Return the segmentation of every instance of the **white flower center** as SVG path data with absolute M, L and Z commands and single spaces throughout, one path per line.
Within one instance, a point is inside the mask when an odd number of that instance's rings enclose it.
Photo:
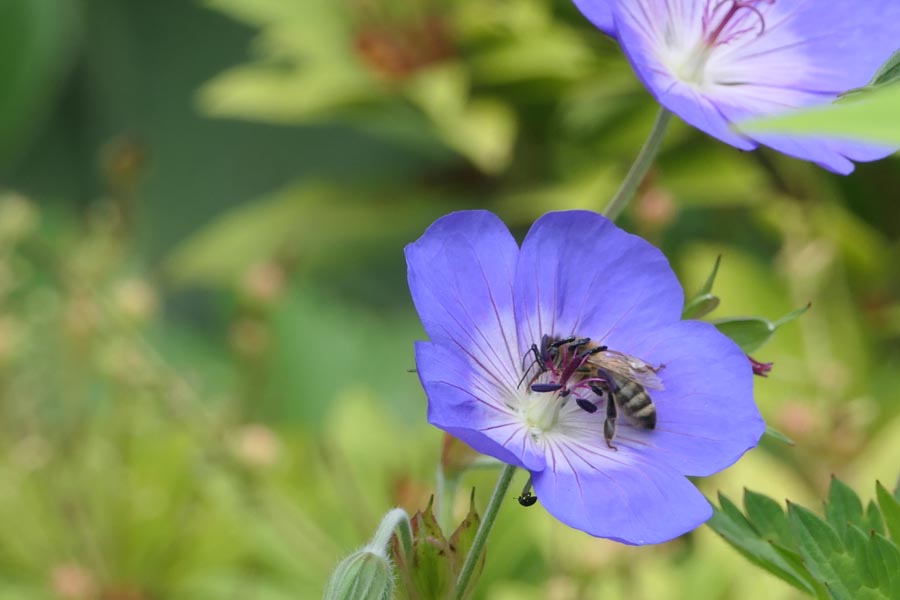
M 564 404 L 556 393 L 529 393 L 521 400 L 520 413 L 533 437 L 536 438 L 552 430 L 558 423 L 560 410 Z

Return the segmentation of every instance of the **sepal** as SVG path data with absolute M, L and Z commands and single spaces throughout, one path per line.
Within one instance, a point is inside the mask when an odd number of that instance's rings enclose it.
M 480 517 L 474 507 L 474 490 L 469 512 L 460 524 L 449 537 L 445 536 L 433 512 L 433 498 L 424 510 L 419 511 L 412 517 L 412 549 L 408 555 L 402 555 L 394 545 L 394 558 L 399 576 L 400 587 L 398 597 L 409 600 L 452 598 L 458 578 L 466 558 L 470 550 L 480 523 Z M 473 579 L 478 578 L 484 563 L 484 555 L 474 575 Z M 474 589 L 471 581 L 468 589 Z
M 391 600 L 393 596 L 394 582 L 390 559 L 382 553 L 372 550 L 369 546 L 355 552 L 340 562 L 331 577 L 325 589 L 324 600 Z

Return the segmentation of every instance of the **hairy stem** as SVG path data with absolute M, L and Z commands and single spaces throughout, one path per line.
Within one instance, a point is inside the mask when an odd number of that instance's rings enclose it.
M 470 550 L 465 560 L 456 585 L 454 599 L 461 600 L 465 597 L 466 589 L 480 559 L 486 542 L 492 528 L 501 504 L 506 495 L 516 468 L 511 465 L 506 465 L 501 473 Z
M 622 184 L 616 195 L 603 212 L 605 216 L 614 221 L 619 217 L 632 199 L 651 166 L 659 151 L 667 128 L 672 116 L 671 112 L 661 107 L 648 138 Z

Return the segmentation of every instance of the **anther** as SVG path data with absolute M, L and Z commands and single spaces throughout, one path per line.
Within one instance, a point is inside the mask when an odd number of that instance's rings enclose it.
M 546 393 L 558 391 L 564 387 L 562 384 L 554 383 L 546 383 L 540 384 L 532 384 L 530 387 L 533 392 L 542 393 Z
M 597 405 L 583 398 L 578 397 L 580 398 L 576 398 L 576 404 L 583 410 L 591 414 L 595 413 L 598 409 Z

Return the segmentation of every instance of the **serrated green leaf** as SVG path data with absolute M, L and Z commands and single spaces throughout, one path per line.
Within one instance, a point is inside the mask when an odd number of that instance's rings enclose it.
M 864 532 L 855 525 L 849 524 L 844 527 L 845 546 L 850 555 L 854 559 L 855 565 L 855 573 L 859 580 L 862 587 L 866 587 L 874 589 L 878 587 L 876 570 L 870 566 L 867 555 L 868 538 Z
M 767 496 L 745 489 L 744 494 L 744 506 L 751 523 L 763 538 L 776 541 L 786 547 L 796 549 L 789 521 L 785 512 L 778 502 Z
M 861 583 L 861 588 L 856 591 L 856 598 L 870 598 L 882 600 L 892 600 L 900 597 L 900 573 L 897 567 L 900 566 L 900 553 L 894 545 L 885 538 L 875 533 L 868 534 L 854 525 L 848 526 L 846 547 L 855 560 L 857 574 Z
M 885 534 L 884 522 L 881 513 L 877 504 L 874 500 L 870 500 L 867 506 L 863 522 L 865 531 L 874 532 L 883 535 Z
M 833 476 L 831 482 L 825 513 L 828 521 L 834 529 L 843 535 L 847 530 L 849 524 L 864 526 L 862 504 L 856 493 L 848 486 Z
M 801 554 L 807 567 L 814 576 L 827 587 L 832 597 L 838 600 L 853 600 L 857 597 L 852 592 L 860 587 L 858 577 L 855 573 L 854 559 L 845 551 L 840 538 L 832 526 L 808 509 L 792 504 L 789 508 L 790 519 L 796 531 Z
M 778 328 L 794 320 L 808 310 L 811 305 L 806 305 L 787 314 L 775 321 L 770 321 L 760 317 L 740 317 L 721 319 L 713 322 L 718 329 L 736 343 L 748 354 L 753 352 L 770 340 Z
M 896 543 L 900 543 L 900 502 L 888 492 L 880 482 L 876 482 L 876 495 L 886 527 L 891 539 Z
M 900 551 L 896 545 L 886 538 L 878 534 L 873 534 L 868 549 L 868 557 L 879 575 L 879 584 L 881 588 L 887 590 L 889 599 L 900 598 Z
M 771 543 L 760 537 L 759 533 L 734 504 L 724 494 L 719 494 L 720 508 L 715 510 L 713 517 L 707 524 L 741 554 L 750 561 L 795 587 L 808 593 L 816 593 L 808 575 L 799 563 L 799 559 L 791 560 L 789 554 L 784 555 L 775 549 Z

